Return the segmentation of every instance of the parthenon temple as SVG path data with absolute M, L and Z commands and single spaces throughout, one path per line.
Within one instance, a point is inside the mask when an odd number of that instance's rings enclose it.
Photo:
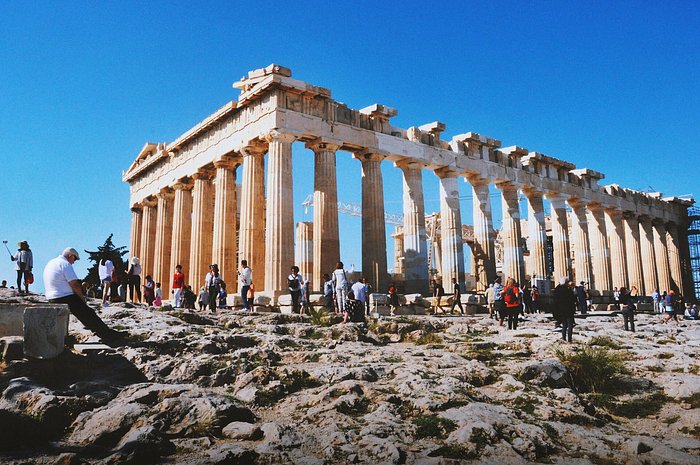
M 294 79 L 289 68 L 273 65 L 253 71 L 232 86 L 240 90 L 239 99 L 226 104 L 171 143 L 146 143 L 122 179 L 130 185 L 131 226 L 130 255 L 140 257 L 144 271 L 162 280 L 164 296 L 169 294 L 169 278 L 182 263 L 188 284 L 202 283 L 210 263 L 218 263 L 229 286 L 234 286 L 239 260 L 246 259 L 252 268 L 257 289 L 273 299 L 286 292 L 289 269 L 295 262 L 295 237 L 306 244 L 311 258 L 300 265 L 309 275 L 316 291 L 324 273 L 332 271 L 340 257 L 336 155 L 340 151 L 351 153 L 361 166 L 362 211 L 362 274 L 377 291 L 386 292 L 390 278 L 387 269 L 387 250 L 382 163 L 392 163 L 403 174 L 403 222 L 394 244 L 402 263 L 396 267 L 407 293 L 427 293 L 429 276 L 428 237 L 422 177 L 428 170 L 439 178 L 439 273 L 446 291 L 452 292 L 451 277 L 465 283 L 465 243 L 471 250 L 474 289 L 482 292 L 497 276 L 496 237 L 499 241 L 498 272 L 521 283 L 536 277 L 557 282 L 563 276 L 588 283 L 593 291 L 607 293 L 615 286 L 636 286 L 641 295 L 672 289 L 693 295 L 686 230 L 691 199 L 641 192 L 615 185 L 600 185 L 603 173 L 517 146 L 501 147 L 501 141 L 470 131 L 447 140 L 440 139 L 446 125 L 438 122 L 403 129 L 390 125 L 397 110 L 377 104 L 356 111 L 331 98 L 331 90 Z M 292 145 L 298 141 L 313 153 L 313 224 L 294 225 Z M 472 196 L 473 220 L 466 235 L 459 201 L 461 189 Z M 501 194 L 501 231 L 494 231 L 490 184 Z M 527 202 L 527 219 L 521 219 L 520 198 Z

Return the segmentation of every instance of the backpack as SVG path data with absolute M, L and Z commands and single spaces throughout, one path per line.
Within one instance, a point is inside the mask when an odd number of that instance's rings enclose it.
M 517 304 L 518 302 L 518 293 L 516 290 L 516 288 L 511 286 L 511 287 L 507 288 L 505 293 L 504 296 L 504 300 L 506 304 Z

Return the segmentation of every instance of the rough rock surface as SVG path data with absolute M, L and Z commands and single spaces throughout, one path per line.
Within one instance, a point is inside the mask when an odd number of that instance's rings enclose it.
M 563 343 L 546 314 L 527 315 L 517 331 L 508 331 L 483 314 L 461 317 L 405 316 L 344 325 L 332 316 L 267 313 L 248 315 L 231 310 L 206 315 L 165 307 L 157 310 L 121 303 L 99 310 L 108 325 L 131 332 L 127 343 L 107 350 L 66 351 L 54 360 L 6 360 L 0 372 L 0 462 L 10 464 L 318 464 L 519 464 L 542 463 L 573 464 L 700 464 L 700 322 L 683 322 L 679 327 L 660 324 L 658 315 L 637 315 L 637 333 L 623 332 L 620 318 L 608 316 L 577 320 L 573 344 Z M 562 356 L 592 346 L 623 356 L 626 369 L 607 393 L 584 392 Z M 97 342 L 97 338 L 72 319 L 68 344 Z M 0 293 L 0 303 L 22 302 L 22 298 Z M 28 297 L 38 303 L 41 296 Z

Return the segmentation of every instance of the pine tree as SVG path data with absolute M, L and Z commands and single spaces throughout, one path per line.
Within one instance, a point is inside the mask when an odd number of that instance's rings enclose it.
M 126 246 L 116 247 L 112 241 L 113 234 L 110 234 L 102 246 L 98 246 L 98 251 L 92 251 L 84 250 L 89 255 L 88 260 L 92 261 L 93 265 L 89 268 L 86 276 L 85 281 L 97 287 L 101 284 L 98 267 L 100 261 L 104 258 L 112 261 L 115 270 L 114 272 L 115 278 L 124 275 L 127 263 L 122 257 L 130 252 L 126 248 Z

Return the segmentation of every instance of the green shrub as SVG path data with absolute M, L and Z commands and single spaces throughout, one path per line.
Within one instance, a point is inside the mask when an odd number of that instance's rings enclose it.
M 439 344 L 443 342 L 442 338 L 438 335 L 434 333 L 425 333 L 418 338 L 415 342 L 416 345 Z
M 585 346 L 570 352 L 562 350 L 556 350 L 556 355 L 569 371 L 574 386 L 581 392 L 612 392 L 617 387 L 620 376 L 629 372 L 624 365 L 626 358 L 623 354 L 612 352 L 604 347 L 595 347 Z
M 437 437 L 445 437 L 450 433 L 456 429 L 457 425 L 451 420 L 440 417 L 436 415 L 432 415 L 426 416 L 422 415 L 411 420 L 416 427 L 416 438 Z
M 611 349 L 620 349 L 622 346 L 615 340 L 608 336 L 595 336 L 590 339 L 589 345 L 596 346 L 607 347 Z

